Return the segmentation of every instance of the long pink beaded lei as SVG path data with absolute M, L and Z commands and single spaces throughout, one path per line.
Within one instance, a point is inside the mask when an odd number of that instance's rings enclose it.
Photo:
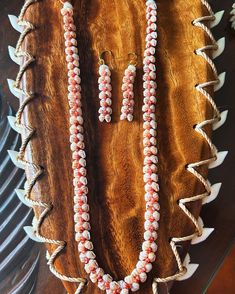
M 139 255 L 139 259 L 134 270 L 122 280 L 116 282 L 109 274 L 105 274 L 102 268 L 97 263 L 91 239 L 90 231 L 91 227 L 89 221 L 90 217 L 89 213 L 86 162 L 86 157 L 84 140 L 83 115 L 82 113 L 79 60 L 76 37 L 76 29 L 73 18 L 73 6 L 68 2 L 63 1 L 63 7 L 61 11 L 63 18 L 64 25 L 65 49 L 68 72 L 68 99 L 70 110 L 70 138 L 72 155 L 72 159 L 74 194 L 74 209 L 75 213 L 74 217 L 76 236 L 80 260 L 84 265 L 85 270 L 89 275 L 92 282 L 97 283 L 99 288 L 111 294 L 126 294 L 130 291 L 134 292 L 138 290 L 141 283 L 145 282 L 147 278 L 147 273 L 151 271 L 153 262 L 155 261 L 157 248 L 156 242 L 159 216 L 158 190 L 159 192 L 157 169 L 157 163 L 156 130 L 157 126 L 155 114 L 156 96 L 156 79 L 155 56 L 157 41 L 157 6 L 154 0 L 148 0 L 146 3 L 147 33 L 146 38 L 146 46 L 144 54 L 144 66 L 143 85 L 144 89 L 143 110 L 143 137 L 144 155 L 143 176 L 144 182 L 146 207 L 144 229 L 144 241 L 142 245 L 142 250 Z

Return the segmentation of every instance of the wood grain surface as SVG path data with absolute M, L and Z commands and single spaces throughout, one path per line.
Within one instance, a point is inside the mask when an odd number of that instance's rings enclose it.
M 142 61 L 145 42 L 145 1 L 81 1 L 74 1 L 80 55 L 86 143 L 88 158 L 89 203 L 91 208 L 92 237 L 99 264 L 116 279 L 120 279 L 131 272 L 138 258 L 143 238 L 143 229 L 145 204 L 142 174 L 143 151 L 142 140 Z M 194 232 L 194 227 L 177 205 L 177 200 L 203 192 L 203 188 L 185 168 L 185 164 L 210 157 L 210 151 L 199 134 L 194 131 L 193 126 L 211 115 L 211 110 L 204 98 L 195 89 L 195 85 L 211 78 L 211 73 L 204 60 L 193 53 L 195 49 L 203 46 L 206 42 L 204 34 L 200 28 L 195 28 L 190 22 L 204 13 L 200 0 L 180 1 L 167 0 L 159 4 L 159 43 L 157 55 L 158 79 L 158 105 L 157 114 L 159 126 L 158 133 L 161 217 L 158 244 L 159 248 L 156 262 L 147 282 L 141 288 L 140 293 L 151 293 L 151 281 L 154 276 L 164 277 L 176 272 L 176 264 L 169 246 L 169 239 L 174 236 L 180 236 Z M 26 18 L 36 25 L 37 29 L 26 38 L 25 48 L 36 57 L 36 63 L 27 72 L 24 79 L 24 87 L 37 93 L 35 100 L 26 107 L 24 114 L 24 122 L 36 128 L 36 133 L 27 149 L 27 159 L 32 160 L 45 168 L 45 175 L 35 184 L 32 197 L 53 203 L 53 210 L 43 223 L 42 232 L 45 236 L 66 241 L 68 246 L 56 263 L 57 268 L 68 275 L 87 277 L 79 261 L 73 228 L 73 196 L 71 158 L 69 146 L 69 131 L 67 95 L 67 73 L 64 54 L 63 31 L 60 13 L 61 2 L 49 0 L 32 5 L 27 11 Z M 97 74 L 99 53 L 105 49 L 112 50 L 114 58 L 109 61 L 112 65 L 113 105 L 113 122 L 109 124 L 100 124 L 97 117 L 98 105 Z M 133 123 L 119 122 L 121 102 L 121 83 L 123 72 L 127 65 L 129 52 L 136 52 L 138 56 L 137 82 L 135 88 L 135 118 Z M 85 293 L 100 293 L 96 286 L 88 282 Z M 195 216 L 199 214 L 201 203 L 189 205 Z M 68 293 L 74 293 L 76 285 L 64 283 Z M 183 244 L 182 257 L 188 249 L 188 244 Z M 27 176 L 32 177 L 31 171 L 27 170 Z

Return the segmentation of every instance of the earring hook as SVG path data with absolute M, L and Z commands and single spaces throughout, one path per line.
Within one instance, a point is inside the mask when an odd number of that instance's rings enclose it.
M 137 54 L 134 52 L 132 52 L 128 54 L 128 56 L 132 56 L 132 58 L 129 63 L 130 65 L 137 66 L 138 62 L 137 60 L 138 58 Z
M 101 52 L 99 56 L 99 65 L 104 65 L 105 64 L 104 57 L 105 53 L 109 53 L 112 58 L 113 56 L 113 54 L 111 50 L 105 50 Z M 112 66 L 112 63 L 111 64 Z

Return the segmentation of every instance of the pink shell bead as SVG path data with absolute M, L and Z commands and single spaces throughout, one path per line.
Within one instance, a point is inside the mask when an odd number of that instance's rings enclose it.
M 121 111 L 120 120 L 125 120 L 132 121 L 133 119 L 134 96 L 133 87 L 133 86 L 136 74 L 136 67 L 133 65 L 129 65 L 124 74 L 122 87 L 123 97 Z
M 160 207 L 158 201 L 158 194 L 159 188 L 158 184 L 157 167 L 158 160 L 157 156 L 156 137 L 156 130 L 157 126 L 155 114 L 156 101 L 156 78 L 155 55 L 157 42 L 156 23 L 156 11 L 157 7 L 154 0 L 146 1 L 147 32 L 146 39 L 146 46 L 144 54 L 144 68 L 143 84 L 144 90 L 143 109 L 143 141 L 144 149 L 143 176 L 145 193 L 144 197 L 146 204 L 144 231 L 142 247 L 139 258 L 133 271 L 121 281 L 114 281 L 110 274 L 105 274 L 103 269 L 99 267 L 96 258 L 90 232 L 91 229 L 88 199 L 89 195 L 87 178 L 85 145 L 84 140 L 83 115 L 82 111 L 79 60 L 73 16 L 73 7 L 69 2 L 65 2 L 61 12 L 64 24 L 65 52 L 68 71 L 68 98 L 70 118 L 70 140 L 72 155 L 72 159 L 74 195 L 74 207 L 75 237 L 78 243 L 79 258 L 84 265 L 85 270 L 89 275 L 91 281 L 97 284 L 100 289 L 112 294 L 126 294 L 138 291 L 141 283 L 145 282 L 147 278 L 147 273 L 151 271 L 152 265 L 156 258 L 157 244 L 156 244 Z M 102 65 L 99 71 L 100 76 L 99 80 L 101 113 L 101 119 L 107 121 L 111 120 L 111 112 L 109 108 L 111 105 L 111 97 L 110 72 L 106 66 Z M 126 99 L 130 100 L 131 95 Z M 131 85 L 128 80 L 127 85 Z
M 112 107 L 111 109 L 112 102 L 111 98 L 112 94 L 111 93 L 112 89 L 110 75 L 111 77 L 111 73 L 108 66 L 104 64 L 101 64 L 99 68 L 99 76 L 98 83 L 99 91 L 100 107 L 98 113 L 99 111 L 99 118 L 100 122 L 105 122 L 103 121 L 109 122 L 111 121 Z

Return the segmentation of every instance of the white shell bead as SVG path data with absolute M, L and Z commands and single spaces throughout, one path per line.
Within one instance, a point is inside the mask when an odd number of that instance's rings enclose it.
M 137 283 L 133 283 L 131 287 L 131 291 L 135 292 L 139 290 L 139 284 Z
M 140 273 L 139 277 L 140 275 L 140 280 L 143 284 L 147 279 L 147 277 L 146 273 L 142 272 L 144 273 Z
M 85 255 L 86 255 L 87 258 L 91 259 L 95 259 L 96 257 L 96 256 L 93 251 L 87 251 Z
M 128 68 L 128 70 L 132 71 L 134 74 L 136 71 L 136 67 L 133 65 L 129 65 Z
M 103 274 L 103 280 L 106 282 L 112 282 L 113 280 L 113 279 L 109 274 L 105 274 L 104 276 Z
M 110 115 L 106 115 L 105 118 L 106 122 L 110 122 L 111 120 L 111 116 Z
M 85 248 L 90 249 L 88 250 L 93 250 L 93 243 L 90 241 L 86 241 L 85 244 Z
M 146 272 L 150 272 L 152 269 L 152 265 L 153 264 L 149 263 L 147 265 L 146 263 L 145 269 L 146 267 Z
M 104 64 L 100 66 L 99 69 L 99 74 L 101 75 L 103 71 L 108 72 L 109 71 L 109 67 L 106 65 Z

